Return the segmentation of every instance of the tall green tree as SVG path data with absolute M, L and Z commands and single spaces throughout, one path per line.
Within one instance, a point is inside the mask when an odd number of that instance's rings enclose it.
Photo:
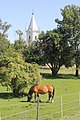
M 7 51 L 10 46 L 10 42 L 9 42 L 7 38 L 6 40 L 6 37 L 1 34 L 0 35 L 0 56 L 5 52 Z
M 29 85 L 36 84 L 34 83 L 39 83 L 41 79 L 41 76 L 38 70 L 38 66 L 34 64 L 30 64 L 26 63 L 25 62 L 21 54 L 18 53 L 13 51 L 13 53 L 8 53 L 3 55 L 1 61 L 0 59 L 0 63 L 3 65 L 0 67 L 0 72 L 2 75 L 1 79 L 1 83 L 11 89 L 15 97 L 16 96 L 20 94 L 18 93 L 21 93 L 24 89 L 26 87 Z
M 64 40 L 65 38 L 68 44 L 72 49 L 70 50 L 72 50 L 71 54 L 73 54 L 74 63 L 76 66 L 76 71 L 75 75 L 78 76 L 79 72 L 78 74 L 78 70 L 80 65 L 80 7 L 75 5 L 67 5 L 69 6 L 65 6 L 64 9 L 61 9 L 62 20 L 56 19 L 56 21 L 58 24 L 58 29 L 60 30 L 61 34 L 65 35 L 64 36 Z
M 18 29 L 17 31 L 16 29 L 17 36 L 18 34 L 18 39 L 21 40 L 23 35 L 23 32 L 22 31 Z
M 52 31 L 48 31 L 44 34 L 43 32 L 40 36 L 39 39 L 40 40 L 39 43 L 40 52 L 43 57 L 43 61 L 45 65 L 46 63 L 50 68 L 52 72 L 52 75 L 56 75 L 58 72 L 63 63 L 60 62 L 61 57 L 60 44 L 61 39 L 57 31 L 58 30 L 54 30 Z
M 11 24 L 6 23 L 8 22 L 3 22 L 0 18 L 0 34 L 2 34 L 2 35 L 7 37 L 7 35 L 8 37 L 7 32 L 11 26 Z
M 24 50 L 26 46 L 26 42 L 23 38 L 23 32 L 20 30 L 16 30 L 17 36 L 18 34 L 18 39 L 14 41 L 13 47 L 14 45 L 15 50 L 22 53 Z
M 47 31 L 46 33 L 42 32 L 41 33 L 39 37 L 39 40 L 33 44 L 30 45 L 26 47 L 25 52 L 24 50 L 24 55 L 27 62 L 32 63 L 34 62 L 40 64 L 40 65 L 44 65 L 47 64 L 51 70 L 52 71 L 52 75 L 56 75 L 57 74 L 59 70 L 62 65 L 66 65 L 68 68 L 68 64 L 69 66 L 71 65 L 70 58 L 72 59 L 72 56 L 71 51 L 72 47 L 69 47 L 68 42 L 66 42 L 66 38 L 65 40 L 63 36 L 64 36 L 64 35 L 60 33 L 58 29 L 55 29 L 51 31 Z
M 0 56 L 5 52 L 6 52 L 10 45 L 10 43 L 7 38 L 8 34 L 7 36 L 7 32 L 11 26 L 11 25 L 6 22 L 3 22 L 0 18 Z

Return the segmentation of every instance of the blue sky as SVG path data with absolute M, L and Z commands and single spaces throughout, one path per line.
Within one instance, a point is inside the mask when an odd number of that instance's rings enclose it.
M 72 4 L 76 4 L 74 5 L 80 6 L 80 0 L 0 0 L 0 17 L 4 23 L 6 21 L 7 23 L 12 25 L 13 26 L 9 29 L 8 34 L 9 37 L 8 37 L 11 43 L 13 43 L 17 36 L 15 32 L 15 31 L 19 29 L 23 31 L 25 34 L 25 30 L 27 30 L 31 17 L 33 9 L 34 10 L 36 22 L 38 27 L 41 31 L 51 30 L 56 27 L 55 19 L 57 18 L 61 19 L 61 14 L 60 10 L 62 7 L 62 9 L 67 5 Z

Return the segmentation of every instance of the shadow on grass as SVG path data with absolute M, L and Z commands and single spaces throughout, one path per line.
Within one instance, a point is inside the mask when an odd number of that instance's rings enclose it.
M 23 100 L 19 102 L 24 102 L 22 103 L 27 102 L 27 100 Z
M 53 102 L 43 101 L 42 100 L 38 102 L 41 104 L 42 103 L 49 104 Z M 37 105 L 38 101 L 33 102 L 35 101 L 31 101 L 27 103 L 31 103 L 35 104 L 36 103 Z
M 3 99 L 9 99 L 13 98 L 13 94 L 11 93 L 4 92 L 0 93 L 0 98 Z
M 80 79 L 80 75 L 79 77 L 75 77 L 75 75 L 71 74 L 58 74 L 54 76 L 52 74 L 48 73 L 41 73 L 42 77 L 48 79 Z
M 21 97 L 26 96 L 26 93 L 23 94 L 25 95 L 14 96 L 13 93 L 6 92 L 2 92 L 1 94 L 0 92 L 0 98 L 3 99 L 8 99 L 19 98 L 23 98 Z

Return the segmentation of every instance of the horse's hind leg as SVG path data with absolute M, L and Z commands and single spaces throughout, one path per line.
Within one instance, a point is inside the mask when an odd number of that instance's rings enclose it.
M 52 103 L 54 103 L 54 100 L 52 95 Z
M 54 98 L 53 100 L 54 96 L 55 89 L 53 89 L 52 98 L 52 103 L 54 102 Z
M 53 96 L 54 98 L 53 93 L 49 93 L 49 97 L 48 102 L 49 102 L 51 97 L 52 97 L 51 102 L 53 103 L 54 102 L 53 98 Z
M 51 96 L 52 96 L 52 98 L 51 102 L 54 103 L 54 101 L 53 96 L 54 98 L 53 92 Z
M 49 102 L 51 97 L 51 94 L 49 92 L 49 97 L 47 102 Z

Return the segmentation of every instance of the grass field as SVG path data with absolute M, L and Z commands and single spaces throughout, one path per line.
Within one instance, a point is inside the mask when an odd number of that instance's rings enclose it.
M 63 66 L 59 72 L 58 76 L 54 78 L 51 74 L 49 69 L 40 69 L 40 73 L 41 72 L 43 76 L 43 81 L 42 79 L 41 84 L 45 84 L 49 83 L 54 85 L 55 87 L 55 92 L 54 103 L 46 103 L 46 102 L 48 98 L 48 94 L 42 95 L 40 95 L 42 101 L 43 102 L 39 103 L 39 109 L 38 113 L 39 120 L 80 120 L 80 78 L 77 78 L 74 76 L 75 70 L 74 68 L 66 69 Z M 1 120 L 36 120 L 37 112 L 37 103 L 33 103 L 33 99 L 32 98 L 32 102 L 26 102 L 27 98 L 26 96 L 17 98 L 12 97 L 12 93 L 10 91 L 6 91 L 6 88 L 0 85 L 0 108 Z

